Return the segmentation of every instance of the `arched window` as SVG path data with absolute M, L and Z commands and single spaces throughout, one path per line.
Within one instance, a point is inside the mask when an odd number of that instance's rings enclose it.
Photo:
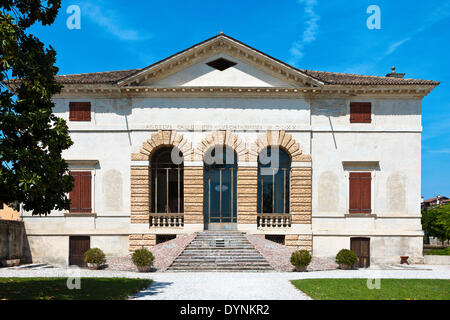
M 163 147 L 154 153 L 151 160 L 151 209 L 153 213 L 182 213 L 184 209 L 183 206 L 183 167 L 182 154 L 176 147 Z
M 289 213 L 290 202 L 289 201 L 291 159 L 287 153 L 278 147 L 267 147 L 266 149 L 262 150 L 258 157 L 258 200 L 257 209 L 259 214 L 282 214 Z
M 204 160 L 204 206 L 205 226 L 208 230 L 214 228 L 215 224 L 232 224 L 237 222 L 237 155 L 231 148 L 224 146 L 216 146 L 205 152 Z

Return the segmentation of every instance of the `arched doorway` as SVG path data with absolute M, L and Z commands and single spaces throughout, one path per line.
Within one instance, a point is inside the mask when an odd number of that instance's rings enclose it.
M 206 151 L 204 157 L 204 221 L 206 230 L 237 230 L 237 225 L 237 156 L 233 149 L 226 146 L 216 146 Z

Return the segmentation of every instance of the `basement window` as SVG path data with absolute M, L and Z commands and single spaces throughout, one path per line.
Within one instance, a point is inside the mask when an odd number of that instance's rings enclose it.
M 217 59 L 207 63 L 207 65 L 218 70 L 223 71 L 227 69 L 236 65 L 238 63 L 233 62 L 223 58 L 219 58 Z
M 265 239 L 282 245 L 285 245 L 285 235 L 265 235 Z
M 176 238 L 176 235 L 174 234 L 158 234 L 160 235 L 156 235 L 156 244 L 158 244 L 166 242 L 172 240 Z

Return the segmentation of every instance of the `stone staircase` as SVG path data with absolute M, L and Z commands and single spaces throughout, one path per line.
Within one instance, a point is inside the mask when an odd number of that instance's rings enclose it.
M 230 231 L 208 231 L 199 233 L 196 237 L 175 260 L 167 271 L 177 271 L 200 272 L 208 271 L 237 272 L 247 271 L 250 272 L 265 272 L 274 270 L 270 265 L 246 238 L 242 232 Z

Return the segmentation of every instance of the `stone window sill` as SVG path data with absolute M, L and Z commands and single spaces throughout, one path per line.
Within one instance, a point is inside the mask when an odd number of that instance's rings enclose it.
M 363 217 L 371 218 L 375 218 L 378 216 L 375 214 L 357 213 L 352 213 L 350 214 L 345 214 L 344 217 L 347 218 L 365 218 Z
M 63 216 L 68 217 L 95 217 L 98 215 L 95 213 L 77 213 L 71 212 L 67 212 L 63 214 L 65 215 Z

